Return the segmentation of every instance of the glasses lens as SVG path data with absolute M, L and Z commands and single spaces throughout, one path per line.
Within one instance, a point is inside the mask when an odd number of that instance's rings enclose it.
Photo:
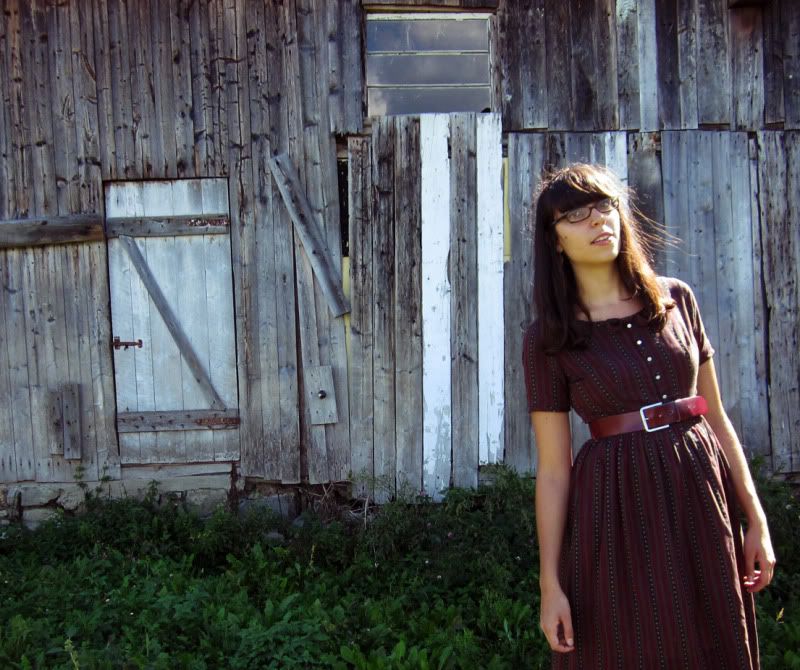
M 613 200 L 609 199 L 604 199 L 596 203 L 595 207 L 599 212 L 606 213 L 610 212 L 614 208 L 614 204 Z
M 590 207 L 582 207 L 569 211 L 566 216 L 568 220 L 573 223 L 581 221 L 585 219 L 590 215 L 591 209 Z

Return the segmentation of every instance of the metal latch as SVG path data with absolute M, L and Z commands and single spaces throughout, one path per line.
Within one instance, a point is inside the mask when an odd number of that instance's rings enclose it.
M 113 343 L 114 349 L 118 349 L 122 348 L 126 350 L 130 347 L 135 347 L 142 348 L 143 344 L 142 339 L 138 339 L 134 341 L 121 341 L 119 336 L 114 336 Z

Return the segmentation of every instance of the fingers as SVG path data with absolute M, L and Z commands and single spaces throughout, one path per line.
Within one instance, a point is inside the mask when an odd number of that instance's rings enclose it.
M 759 552 L 755 552 L 752 569 L 748 566 L 747 574 L 743 578 L 744 585 L 747 591 L 751 593 L 756 593 L 762 590 L 771 583 L 774 573 L 774 569 L 776 562 L 774 558 L 764 559 Z M 760 569 L 755 568 L 756 562 Z
M 567 614 L 559 619 L 548 623 L 542 623 L 541 626 L 549 645 L 553 651 L 564 653 L 569 652 L 574 650 L 574 635 L 572 627 L 571 617 Z
M 761 570 L 753 570 L 752 574 L 745 575 L 744 580 L 744 587 L 751 593 L 757 593 L 769 585 L 775 572 L 775 558 L 772 559 L 758 560 L 758 564 Z

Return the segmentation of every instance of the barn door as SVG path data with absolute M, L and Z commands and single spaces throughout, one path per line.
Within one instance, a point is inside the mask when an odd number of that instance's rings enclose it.
M 113 183 L 106 186 L 106 214 L 117 409 L 117 423 L 122 464 L 232 461 L 239 458 L 239 425 L 227 183 L 225 179 L 187 180 Z

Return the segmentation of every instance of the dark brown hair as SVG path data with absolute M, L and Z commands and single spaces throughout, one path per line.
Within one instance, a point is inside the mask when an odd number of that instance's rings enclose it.
M 534 223 L 534 301 L 544 349 L 551 354 L 565 348 L 581 348 L 586 346 L 585 329 L 579 328 L 576 307 L 590 320 L 591 316 L 580 298 L 572 266 L 568 259 L 557 251 L 557 240 L 554 223 L 555 211 L 562 213 L 604 198 L 619 198 L 620 236 L 620 250 L 616 262 L 623 283 L 632 297 L 637 297 L 644 305 L 642 313 L 652 327 L 660 330 L 666 322 L 666 310 L 674 306 L 674 302 L 663 294 L 652 266 L 652 251 L 659 238 L 643 230 L 642 223 L 643 217 L 631 203 L 631 193 L 613 172 L 602 166 L 577 163 L 544 175 L 539 188 Z

